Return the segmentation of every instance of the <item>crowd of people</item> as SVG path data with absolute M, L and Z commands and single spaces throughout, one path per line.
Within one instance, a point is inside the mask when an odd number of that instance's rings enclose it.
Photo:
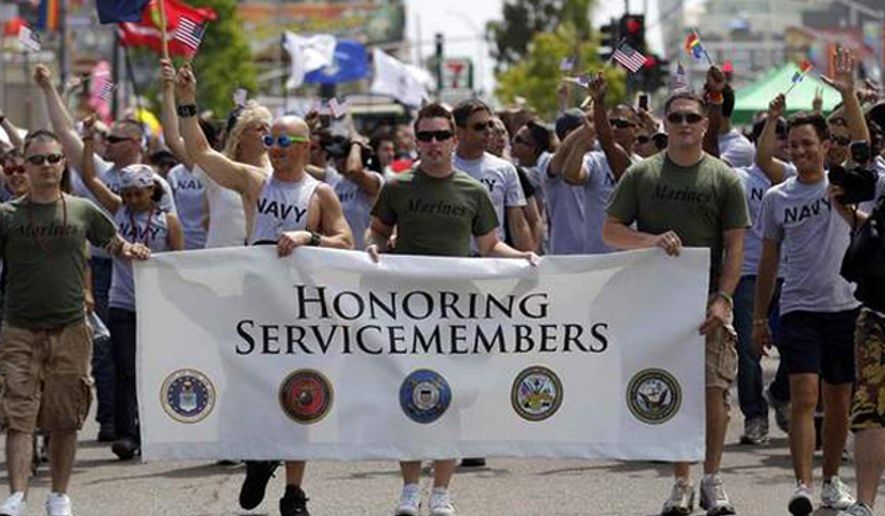
M 362 250 L 377 262 L 387 253 L 523 259 L 536 266 L 543 256 L 597 254 L 656 247 L 675 257 L 684 246 L 711 249 L 707 314 L 698 314 L 699 332 L 705 337 L 706 455 L 698 491 L 692 483 L 690 463 L 673 464 L 674 485 L 661 514 L 691 515 L 696 499 L 709 516 L 737 514 L 720 473 L 730 412 L 730 388 L 736 383 L 743 424 L 742 444 L 768 443 L 770 409 L 788 437 L 797 484 L 785 504 L 792 515 L 805 516 L 814 511 L 812 459 L 817 440 L 824 451 L 820 503 L 844 516 L 871 516 L 885 457 L 885 283 L 871 272 L 849 281 L 843 277 L 843 259 L 856 234 L 875 232 L 885 190 L 885 104 L 855 86 L 853 56 L 839 49 L 828 84 L 842 95 L 842 105 L 826 116 L 818 110 L 785 117 L 790 100 L 779 94 L 745 133 L 730 123 L 736 95 L 723 72 L 711 66 L 702 90 L 674 89 L 655 116 L 646 104 L 606 106 L 607 84 L 600 73 L 590 79 L 581 108 L 566 105 L 551 124 L 527 113 L 497 113 L 477 99 L 450 106 L 431 102 L 415 112 L 413 123 L 379 127 L 363 136 L 350 124 L 345 134 L 333 132 L 327 116 L 274 115 L 253 100 L 237 107 L 221 125 L 199 113 L 195 70 L 163 60 L 160 67 L 162 133 L 151 137 L 164 147 L 148 149 L 145 125 L 126 115 L 107 126 L 92 116 L 74 119 L 47 66 L 36 65 L 33 79 L 47 106 L 51 128 L 29 128 L 26 134 L 0 113 L 10 144 L 1 154 L 0 246 L 3 263 L 3 325 L 0 337 L 1 400 L 11 494 L 0 506 L 0 516 L 23 515 L 36 430 L 46 433 L 53 490 L 45 504 L 49 516 L 72 515 L 68 487 L 80 429 L 96 392 L 99 436 L 122 461 L 140 455 L 140 436 L 136 387 L 136 301 L 131 260 L 148 260 L 152 253 L 250 245 L 274 245 L 282 258 L 302 246 Z M 260 506 L 279 461 L 248 461 L 238 503 L 246 510 Z M 308 516 L 304 461 L 286 461 L 281 516 Z M 434 461 L 429 508 L 433 516 L 455 515 L 449 488 L 456 466 L 456 459 Z M 393 515 L 418 516 L 421 506 L 420 461 L 400 462 L 403 487 Z M 875 172 L 874 197 L 857 206 L 844 183 L 829 180 L 828 171 L 849 168 Z M 856 432 L 857 497 L 838 477 L 849 428 Z M 760 359 L 775 345 L 781 358 L 775 380 L 765 387 Z M 854 150 L 865 146 L 871 159 L 861 164 Z M 465 458 L 463 466 L 484 465 L 483 458 Z

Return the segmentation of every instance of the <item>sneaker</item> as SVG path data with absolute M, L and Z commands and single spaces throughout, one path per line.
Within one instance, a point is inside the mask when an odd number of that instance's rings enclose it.
M 465 468 L 476 467 L 482 467 L 486 466 L 486 462 L 485 458 L 463 458 L 461 461 L 460 466 Z
M 24 516 L 26 504 L 24 497 L 24 493 L 20 491 L 13 493 L 0 505 L 0 516 Z
M 240 506 L 244 509 L 250 510 L 258 506 L 264 498 L 266 487 L 275 470 L 279 465 L 279 461 L 246 461 L 246 475 L 240 490 L 239 499 Z
M 725 490 L 723 482 L 719 474 L 713 474 L 702 479 L 700 487 L 700 497 L 699 504 L 701 508 L 707 510 L 707 516 L 713 516 L 732 515 L 736 514 L 733 504 L 731 503 Z
M 65 493 L 50 493 L 45 504 L 47 516 L 72 516 L 72 512 L 70 499 Z
M 279 501 L 280 516 L 311 516 L 306 506 L 308 499 L 303 491 L 299 486 L 287 485 L 284 496 Z
M 661 512 L 662 516 L 690 515 L 693 510 L 694 506 L 694 489 L 692 485 L 687 479 L 679 478 L 674 484 L 670 497 L 665 503 Z
M 139 451 L 139 445 L 137 441 L 130 437 L 126 437 L 114 441 L 112 445 L 112 452 L 121 460 L 131 460 Z
M 794 516 L 806 516 L 812 513 L 813 509 L 812 494 L 812 490 L 803 484 L 798 484 L 789 502 L 788 507 L 789 512 Z
M 112 442 L 116 440 L 116 433 L 115 429 L 114 424 L 110 423 L 101 423 L 99 431 L 97 437 L 97 442 Z
M 765 388 L 764 395 L 770 407 L 774 409 L 775 415 L 775 422 L 779 429 L 785 433 L 789 433 L 790 400 L 783 401 L 778 400 L 772 396 L 769 388 Z
M 767 417 L 760 418 L 755 418 L 746 420 L 744 433 L 740 438 L 740 444 L 749 445 L 759 445 L 768 444 L 769 440 L 768 433 L 769 429 L 769 425 Z
M 871 507 L 861 502 L 857 502 L 852 505 L 846 509 L 838 512 L 835 516 L 874 516 L 874 514 Z
M 430 516 L 455 516 L 455 510 L 452 504 L 448 490 L 445 488 L 433 488 L 430 499 Z
M 420 501 L 421 489 L 418 484 L 407 484 L 403 486 L 400 500 L 394 513 L 394 516 L 418 516 L 420 509 Z
M 855 503 L 855 501 L 848 488 L 838 477 L 834 476 L 823 481 L 821 496 L 821 502 L 824 507 L 839 510 L 846 509 Z

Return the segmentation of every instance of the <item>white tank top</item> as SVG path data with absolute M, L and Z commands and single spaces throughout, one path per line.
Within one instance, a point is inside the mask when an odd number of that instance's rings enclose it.
M 200 179 L 204 184 L 209 213 L 209 223 L 206 238 L 205 248 L 236 247 L 246 245 L 246 221 L 242 197 L 238 192 L 222 187 L 200 170 Z
M 258 243 L 276 243 L 281 233 L 305 229 L 307 224 L 309 203 L 317 187 L 320 183 L 308 174 L 304 174 L 303 178 L 296 182 L 279 181 L 273 176 L 266 180 L 257 201 L 256 212 L 252 230 L 249 240 L 249 245 L 254 245 Z

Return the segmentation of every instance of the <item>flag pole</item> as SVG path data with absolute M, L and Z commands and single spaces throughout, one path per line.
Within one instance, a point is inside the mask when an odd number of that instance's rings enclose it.
M 710 56 L 705 47 L 701 44 L 701 47 L 703 51 L 709 66 L 714 66 L 714 63 Z M 696 37 L 698 41 L 702 41 L 701 40 L 699 33 L 695 27 L 691 30 Z
M 165 0 L 156 0 L 159 4 L 159 12 L 161 35 L 162 54 L 164 59 L 168 60 L 170 58 L 167 37 L 167 21 L 165 5 Z

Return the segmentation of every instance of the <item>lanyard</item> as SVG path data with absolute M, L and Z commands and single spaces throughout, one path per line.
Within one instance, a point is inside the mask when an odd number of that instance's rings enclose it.
M 150 247 L 148 240 L 149 240 L 150 230 L 152 225 L 152 221 L 155 210 L 155 206 L 152 206 L 150 211 L 148 217 L 145 229 L 142 236 L 142 241 L 146 246 Z M 133 235 L 133 241 L 134 243 L 138 241 L 138 232 L 137 227 L 134 216 L 134 212 L 129 208 L 129 214 L 130 224 L 132 229 Z

